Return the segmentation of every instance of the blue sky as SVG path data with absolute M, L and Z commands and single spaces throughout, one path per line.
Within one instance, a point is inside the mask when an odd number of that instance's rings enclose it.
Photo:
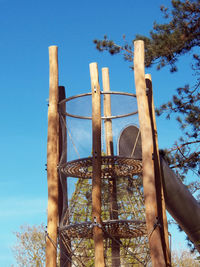
M 162 17 L 159 10 L 161 4 L 169 5 L 170 1 L 150 0 L 104 1 L 95 1 L 87 0 L 83 1 L 21 0 L 0 0 L 0 87 L 1 91 L 0 104 L 0 117 L 1 127 L 0 138 L 1 146 L 0 160 L 1 164 L 0 183 L 0 226 L 1 232 L 0 255 L 0 265 L 6 267 L 14 263 L 10 248 L 15 240 L 12 232 L 19 230 L 19 226 L 23 224 L 33 224 L 46 223 L 47 191 L 47 179 L 45 170 L 47 134 L 47 124 L 48 74 L 48 46 L 57 44 L 59 48 L 59 84 L 65 86 L 68 96 L 90 91 L 89 63 L 98 62 L 99 68 L 109 67 L 111 87 L 112 91 L 123 91 L 134 92 L 134 81 L 133 74 L 129 67 L 129 63 L 123 61 L 121 56 L 113 57 L 105 53 L 100 53 L 96 50 L 92 41 L 96 38 L 101 38 L 106 34 L 118 43 L 122 42 L 122 35 L 126 34 L 127 40 L 132 40 L 136 34 L 148 34 L 155 20 L 162 21 Z M 176 87 L 192 80 L 192 75 L 190 71 L 190 62 L 186 56 L 180 63 L 178 74 L 170 74 L 168 67 L 158 72 L 154 69 L 149 69 L 153 80 L 155 104 L 158 105 L 169 99 Z M 160 148 L 172 146 L 175 139 L 179 134 L 178 126 L 173 122 L 160 117 L 157 121 Z M 178 245 L 183 239 L 176 234 L 174 244 Z

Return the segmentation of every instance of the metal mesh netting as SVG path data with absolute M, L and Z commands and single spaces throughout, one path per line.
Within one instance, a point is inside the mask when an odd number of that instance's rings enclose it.
M 104 242 L 104 254 L 106 266 L 113 266 L 113 258 L 119 258 L 120 266 L 147 266 L 150 260 L 146 230 L 144 210 L 144 205 L 142 181 L 142 168 L 141 159 L 135 159 L 118 156 L 118 139 L 123 128 L 128 125 L 133 124 L 138 124 L 138 120 L 137 115 L 129 115 L 137 111 L 136 100 L 132 96 L 118 95 L 111 95 L 111 96 L 112 117 L 112 133 L 114 154 L 107 156 L 104 120 L 102 118 L 102 173 L 101 186 L 102 194 L 101 198 L 102 206 L 102 212 L 101 216 L 102 224 L 97 226 L 103 228 Z M 68 253 L 68 259 L 72 264 L 72 266 L 94 266 L 94 254 L 93 227 L 96 226 L 92 217 L 92 147 L 91 94 L 84 97 L 76 98 L 61 105 L 66 105 L 66 111 L 62 106 L 60 117 L 63 138 L 62 151 L 59 169 L 61 179 L 67 179 L 68 199 L 63 208 L 63 213 L 59 229 L 60 237 Z M 112 247 L 116 245 L 118 248 L 118 253 L 114 255 Z M 113 194 L 113 184 L 117 188 Z M 102 117 L 104 116 L 102 107 Z M 125 114 L 129 116 L 121 117 Z M 71 114 L 76 117 L 71 117 Z
M 117 206 L 118 220 L 114 220 L 110 219 L 110 199 L 109 180 L 105 179 L 102 180 L 102 226 L 104 233 L 104 241 L 106 266 L 112 266 L 111 247 L 111 242 L 116 240 L 120 245 L 120 258 L 121 266 L 132 266 L 133 264 L 136 266 L 146 266 L 150 259 L 149 255 L 144 214 L 143 191 L 142 193 L 141 176 L 135 176 L 131 178 L 117 178 Z M 91 212 L 92 198 L 91 191 L 92 193 L 91 179 L 78 179 L 75 186 L 75 190 L 73 193 L 69 203 L 69 207 L 65 214 L 61 229 L 61 237 L 67 240 L 71 240 L 70 250 L 73 251 L 72 256 L 72 262 L 77 262 L 77 266 L 94 266 L 94 246 L 92 238 L 92 219 Z
M 61 116 L 61 123 L 63 128 L 66 133 L 67 137 L 63 145 L 64 146 L 62 152 L 65 153 L 67 147 L 67 160 L 70 161 L 80 158 L 88 157 L 92 155 L 92 119 L 91 94 L 85 94 L 84 97 L 73 98 L 65 103 L 65 102 L 61 105 L 62 111 L 61 113 L 66 115 Z M 112 117 L 116 117 L 112 121 L 112 133 L 114 154 L 117 155 L 118 151 L 117 145 L 119 136 L 122 129 L 126 127 L 127 125 L 132 124 L 138 125 L 138 115 L 133 115 L 122 117 L 118 117 L 133 113 L 137 113 L 137 105 L 135 97 L 127 95 L 111 95 L 111 111 Z M 102 118 L 102 131 L 101 133 L 102 137 L 101 141 L 102 151 L 106 156 L 105 124 L 105 120 Z M 102 105 L 101 112 L 101 116 L 104 117 L 103 104 L 103 100 L 104 96 L 102 94 L 101 99 Z

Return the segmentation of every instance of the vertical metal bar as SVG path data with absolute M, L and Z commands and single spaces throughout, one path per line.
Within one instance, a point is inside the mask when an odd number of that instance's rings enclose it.
M 98 72 L 97 63 L 91 63 L 90 66 L 91 87 L 92 89 L 92 129 L 93 149 L 92 154 L 93 152 L 93 167 L 92 190 L 92 215 L 93 219 L 97 224 L 93 229 L 93 235 L 95 251 L 95 267 L 105 267 L 104 258 L 103 232 L 99 226 L 102 224 L 101 219 L 101 103 L 100 88 L 98 76 Z
M 59 135 L 59 127 L 58 104 L 58 50 L 56 46 L 50 46 L 49 49 L 49 97 L 48 120 L 48 130 L 47 153 L 47 168 L 48 190 L 48 218 L 47 231 L 49 236 L 46 243 L 46 267 L 56 267 L 57 251 L 57 237 L 58 215 L 58 172 L 57 170 L 59 158 L 59 151 L 58 147 Z
M 152 263 L 154 267 L 166 266 L 166 264 L 163 251 L 159 226 L 157 225 L 158 213 L 157 203 L 156 188 L 154 169 L 154 164 L 152 156 L 153 146 L 152 133 L 149 113 L 147 100 L 146 93 L 146 88 L 144 66 L 144 42 L 140 40 L 134 42 L 134 69 L 136 90 L 136 94 L 138 106 L 139 121 L 140 125 L 142 144 L 142 152 L 143 174 L 143 184 L 145 205 L 146 221 L 147 229 L 149 240 L 149 244 Z
M 157 198 L 158 210 L 158 216 L 160 220 L 161 227 L 160 229 L 161 233 L 161 237 L 163 249 L 167 266 L 171 266 L 170 255 L 169 243 L 168 232 L 168 226 L 166 212 L 165 202 L 163 188 L 163 180 L 161 172 L 160 157 L 159 158 L 158 140 L 156 123 L 155 110 L 153 96 L 153 92 L 151 75 L 146 73 L 145 77 L 147 92 L 147 98 L 151 123 L 153 142 L 153 147 L 154 167 L 155 173 Z
M 109 180 L 110 203 L 110 219 L 118 219 L 118 215 L 117 196 L 117 190 L 116 181 L 115 177 L 111 177 L 113 178 Z M 112 120 L 110 119 L 105 119 L 104 122 L 105 128 L 106 148 L 106 152 L 107 156 L 113 156 L 114 154 L 113 149 L 113 145 L 112 124 Z M 119 267 L 120 265 L 120 240 L 117 239 L 118 242 L 112 240 L 112 246 L 111 244 L 112 252 L 112 266 Z M 103 90 L 104 92 L 108 92 L 110 91 L 109 70 L 108 68 L 102 68 L 102 72 Z M 111 116 L 111 96 L 108 94 L 104 94 L 104 116 L 107 117 Z

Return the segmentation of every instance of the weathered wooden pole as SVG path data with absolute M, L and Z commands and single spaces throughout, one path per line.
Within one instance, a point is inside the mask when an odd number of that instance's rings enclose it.
M 59 150 L 58 146 L 59 136 L 59 127 L 58 104 L 58 51 L 57 46 L 50 46 L 49 49 L 49 97 L 48 120 L 48 130 L 47 153 L 47 169 L 48 191 L 48 214 L 47 231 L 46 254 L 46 267 L 56 267 L 57 253 L 57 237 L 58 215 L 58 170 L 57 170 L 59 159 Z
M 111 177 L 113 178 L 109 180 L 110 203 L 110 219 L 113 220 L 118 219 L 118 215 L 117 196 L 117 190 L 115 177 Z M 106 152 L 107 156 L 114 156 L 113 147 L 112 123 L 112 119 L 106 119 L 104 120 L 105 130 L 106 148 Z M 116 241 L 112 240 L 112 246 L 111 244 L 112 252 L 112 266 L 119 267 L 120 265 L 120 240 L 117 239 Z M 108 68 L 102 68 L 102 72 L 103 90 L 105 92 L 110 92 L 109 70 Z M 104 117 L 108 117 L 111 116 L 111 98 L 110 94 L 104 94 Z
M 169 244 L 168 224 L 167 221 L 166 208 L 164 195 L 163 186 L 163 179 L 161 169 L 160 158 L 159 153 L 158 142 L 157 129 L 156 122 L 155 109 L 153 97 L 153 92 L 151 75 L 146 73 L 145 77 L 147 92 L 147 98 L 148 104 L 151 123 L 153 142 L 153 148 L 154 166 L 156 181 L 157 198 L 158 208 L 158 216 L 160 219 L 160 223 L 162 227 L 160 229 L 161 233 L 161 237 L 163 248 L 164 253 L 167 265 L 167 266 L 171 266 L 171 258 Z
M 101 227 L 102 223 L 101 218 L 101 104 L 100 87 L 99 83 L 97 63 L 91 63 L 90 66 L 91 88 L 92 88 L 92 129 L 93 151 L 92 149 L 93 157 L 93 161 L 92 166 L 93 166 L 92 189 L 92 217 L 95 224 L 93 228 L 93 234 L 95 254 L 95 267 L 105 267 L 104 258 L 103 232 Z
M 105 129 L 106 147 L 106 152 L 108 156 L 113 156 L 113 144 L 112 125 L 112 120 L 110 119 L 105 119 L 104 121 Z M 102 68 L 102 73 L 103 91 L 106 92 L 110 92 L 110 88 L 109 73 L 109 69 L 107 68 Z M 111 116 L 111 98 L 110 94 L 104 94 L 104 116 L 107 117 Z
M 148 237 L 149 241 L 150 253 L 153 266 L 156 267 L 166 266 L 166 263 L 163 251 L 160 231 L 159 226 L 158 210 L 157 203 L 156 186 L 154 168 L 154 164 L 152 152 L 153 150 L 153 145 L 152 132 L 147 100 L 146 93 L 145 73 L 144 68 L 144 42 L 140 40 L 134 42 L 134 69 L 136 90 L 136 94 L 138 106 L 139 121 L 140 125 L 142 144 L 142 153 L 143 175 L 143 184 L 145 207 L 146 221 Z

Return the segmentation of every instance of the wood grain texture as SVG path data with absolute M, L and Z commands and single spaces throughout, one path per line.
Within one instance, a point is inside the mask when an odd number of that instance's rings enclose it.
M 93 161 L 92 166 L 93 166 L 92 189 L 92 216 L 94 221 L 101 225 L 101 105 L 100 88 L 98 76 L 98 70 L 97 63 L 91 63 L 90 66 L 91 88 L 92 88 L 92 130 L 93 152 L 92 150 L 93 156 Z M 95 250 L 95 267 L 105 267 L 104 258 L 103 234 L 103 233 L 101 228 L 97 226 L 94 226 L 93 231 L 93 235 Z
M 171 266 L 171 255 L 169 245 L 168 225 L 167 221 L 166 208 L 164 195 L 163 186 L 163 179 L 161 169 L 160 158 L 159 156 L 158 139 L 156 122 L 155 109 L 153 97 L 153 92 L 151 75 L 146 73 L 145 77 L 146 87 L 148 91 L 147 92 L 147 98 L 149 110 L 151 125 L 152 131 L 153 145 L 154 165 L 156 184 L 157 197 L 158 209 L 158 216 L 160 219 L 160 223 L 162 226 L 160 229 L 161 233 L 161 237 L 164 254 L 167 265 L 167 266 Z
M 46 247 L 46 267 L 56 267 L 57 251 L 57 237 L 58 215 L 58 173 L 57 168 L 59 160 L 59 151 L 58 147 L 59 133 L 59 128 L 58 105 L 58 48 L 55 46 L 51 46 L 49 49 L 49 97 L 48 120 L 48 129 L 47 152 L 47 169 L 48 191 L 48 214 L 47 231 L 50 238 L 47 238 Z
M 144 69 L 144 42 L 140 40 L 134 42 L 134 70 L 135 78 L 136 94 L 138 106 L 139 121 L 140 125 L 142 144 L 142 152 L 143 174 L 143 183 L 145 207 L 147 231 L 149 234 L 149 244 L 152 263 L 154 267 L 166 266 L 162 245 L 160 231 L 158 226 L 155 228 L 154 226 L 157 221 L 158 212 L 157 205 L 156 187 L 155 180 L 154 167 L 154 163 L 152 158 L 153 144 L 151 125 L 146 94 L 145 72 Z
M 117 196 L 117 190 L 116 179 L 117 178 L 113 177 L 109 181 L 110 203 L 110 219 L 113 220 L 118 219 L 118 215 Z M 105 130 L 106 152 L 107 156 L 114 156 L 113 147 L 113 143 L 112 124 L 112 120 L 110 119 L 106 119 L 104 120 Z M 112 250 L 112 266 L 119 267 L 120 265 L 120 239 L 115 240 L 112 240 L 111 248 Z M 103 91 L 106 92 L 110 92 L 110 87 L 109 70 L 108 68 L 104 68 L 102 69 L 102 73 Z M 109 117 L 112 115 L 111 112 L 111 95 L 109 94 L 104 94 L 104 117 Z M 112 163 L 110 167 L 110 168 L 114 167 Z

